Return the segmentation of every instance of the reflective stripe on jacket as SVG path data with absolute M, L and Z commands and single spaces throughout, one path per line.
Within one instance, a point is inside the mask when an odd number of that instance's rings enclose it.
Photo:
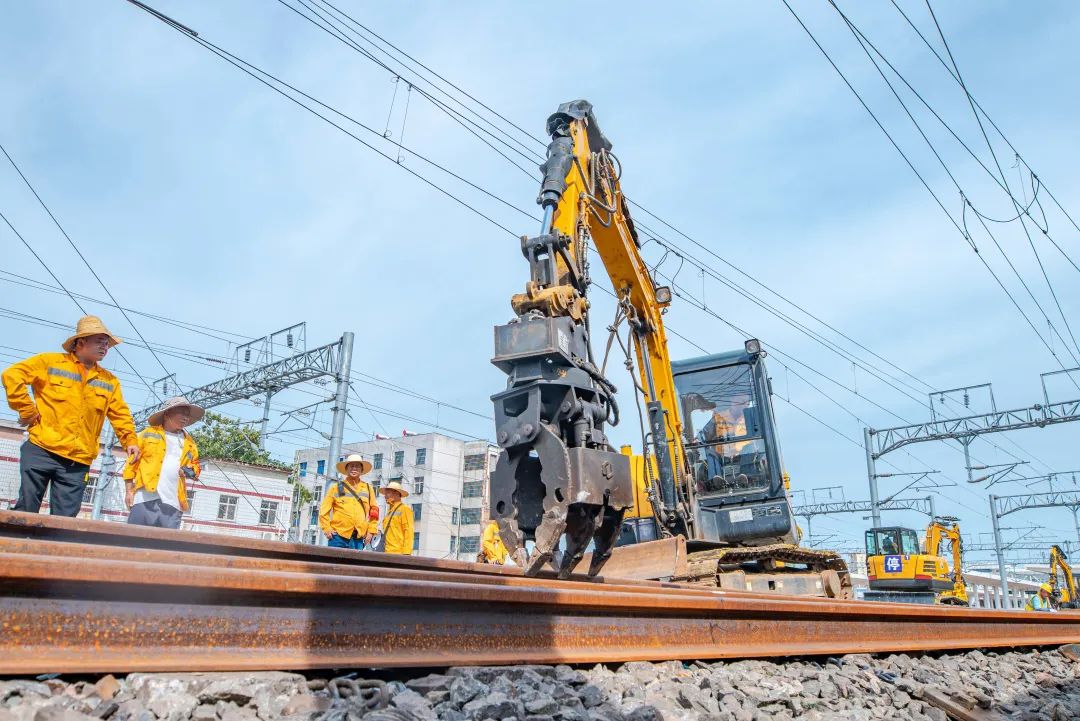
M 385 552 L 399 554 L 411 555 L 414 545 L 414 514 L 411 506 L 398 502 L 389 508 L 386 516 L 382 523 L 382 531 L 385 541 Z
M 149 492 L 156 492 L 167 447 L 166 440 L 166 432 L 162 426 L 150 426 L 138 434 L 138 444 L 141 454 L 138 460 L 134 461 L 130 458 L 124 468 L 123 477 L 125 481 L 134 481 L 135 490 L 144 489 Z M 192 467 L 197 478 L 201 472 L 197 445 L 191 436 L 183 430 L 184 437 L 181 452 L 181 467 Z M 186 478 L 181 474 L 178 486 L 178 498 L 183 510 L 187 510 Z
M 331 531 L 347 538 L 352 538 L 354 533 L 361 538 L 369 532 L 369 522 L 378 521 L 379 511 L 374 491 L 371 485 L 361 479 L 354 487 L 347 479 L 332 483 L 321 503 L 319 515 L 319 526 L 324 532 Z M 360 500 L 353 496 L 349 489 L 353 491 Z
M 489 563 L 500 564 L 504 564 L 508 555 L 507 550 L 501 539 L 498 528 L 497 522 L 492 520 L 485 528 L 482 534 L 482 552 L 485 558 Z
M 42 353 L 13 365 L 1 374 L 9 406 L 23 419 L 38 413 L 42 419 L 29 428 L 29 438 L 34 445 L 73 461 L 90 465 L 99 452 L 99 438 L 107 416 L 123 447 L 135 445 L 137 441 L 131 413 L 123 398 L 119 380 L 111 373 L 99 365 L 88 369 L 71 353 Z M 33 389 L 33 399 L 27 388 Z

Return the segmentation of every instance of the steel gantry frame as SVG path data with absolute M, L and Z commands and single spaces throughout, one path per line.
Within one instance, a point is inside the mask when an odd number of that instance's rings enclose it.
M 880 504 L 877 482 L 876 461 L 886 454 L 910 444 L 931 441 L 957 440 L 963 447 L 970 481 L 971 467 L 968 449 L 972 439 L 980 435 L 1046 426 L 1080 420 L 1080 397 L 1073 400 L 1051 402 L 1046 383 L 1048 377 L 1064 374 L 1071 379 L 1071 373 L 1080 373 L 1079 368 L 1040 374 L 1040 380 L 1043 391 L 1044 403 L 1012 410 L 998 411 L 994 405 L 992 412 L 955 418 L 940 419 L 933 413 L 931 421 L 883 429 L 864 428 L 864 440 L 873 522 L 875 526 L 880 525 Z M 1076 390 L 1080 395 L 1080 384 Z
M 820 515 L 832 515 L 848 513 L 870 512 L 873 508 L 871 501 L 859 500 L 846 500 L 837 502 L 813 504 L 807 504 L 793 507 L 792 514 L 798 517 L 804 517 L 807 521 L 807 537 L 812 537 L 811 525 L 813 516 Z M 936 515 L 933 496 L 928 496 L 921 498 L 892 498 L 878 502 L 878 510 L 910 510 L 925 514 L 932 518 Z
M 999 521 L 1004 516 L 1024 510 L 1037 508 L 1058 507 L 1069 508 L 1073 515 L 1078 540 L 1080 540 L 1080 519 L 1077 514 L 1080 509 L 1080 491 L 1061 491 L 1057 492 L 1003 496 L 989 495 L 989 501 L 994 533 L 994 544 L 998 563 L 1000 582 L 1006 607 L 1010 607 L 1011 601 L 1009 597 L 1003 546 Z
M 353 332 L 345 332 L 338 341 L 279 360 L 270 362 L 194 389 L 184 395 L 190 402 L 204 408 L 213 408 L 237 401 L 265 395 L 264 417 L 271 396 L 285 388 L 326 376 L 334 377 L 337 383 L 332 410 L 332 424 L 329 442 L 327 469 L 333 469 L 340 454 L 345 421 L 354 337 Z M 111 434 L 106 445 L 94 499 L 92 518 L 97 519 L 101 517 L 104 494 L 112 480 L 114 460 L 112 448 L 116 441 Z M 137 428 L 145 425 L 150 416 L 160 408 L 160 403 L 141 410 L 133 415 Z M 326 477 L 327 488 L 334 480 L 334 474 L 328 470 Z

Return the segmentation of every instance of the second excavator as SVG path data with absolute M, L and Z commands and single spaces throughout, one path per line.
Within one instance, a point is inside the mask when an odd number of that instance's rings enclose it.
M 800 548 L 777 439 L 764 349 L 752 339 L 740 351 L 675 362 L 670 357 L 662 318 L 673 298 L 672 288 L 657 283 L 641 255 L 639 238 L 620 186 L 621 169 L 586 100 L 565 103 L 546 121 L 550 141 L 538 202 L 544 210 L 539 235 L 521 238 L 521 249 L 531 268 L 525 290 L 510 301 L 516 317 L 495 329 L 495 365 L 508 374 L 507 388 L 494 396 L 497 444 L 503 449 L 492 477 L 491 508 L 513 560 L 534 575 L 550 564 L 564 578 L 573 572 L 591 546 L 588 575 L 597 574 L 619 546 L 654 544 L 676 539 L 689 551 L 680 569 L 657 569 L 643 577 L 688 578 L 700 583 L 804 595 L 850 597 L 850 583 L 845 562 L 836 552 Z M 634 381 L 642 444 L 640 456 L 616 451 L 605 431 L 621 419 L 615 388 L 606 371 L 612 349 L 621 350 Z M 594 356 L 590 310 L 590 249 L 598 255 L 612 284 L 616 310 L 602 360 Z M 769 578 L 760 588 L 754 579 Z

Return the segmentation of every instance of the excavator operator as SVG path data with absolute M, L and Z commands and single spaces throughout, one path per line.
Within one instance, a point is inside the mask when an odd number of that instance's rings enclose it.
M 695 405 L 695 410 L 712 410 L 712 417 L 698 433 L 695 440 L 703 445 L 706 478 L 699 484 L 699 492 L 727 491 L 753 487 L 753 479 L 763 475 L 761 465 L 765 459 L 759 442 L 753 439 L 734 441 L 728 439 L 743 438 L 749 434 L 748 412 L 752 412 L 750 394 L 743 392 L 736 392 L 721 405 L 701 397 Z

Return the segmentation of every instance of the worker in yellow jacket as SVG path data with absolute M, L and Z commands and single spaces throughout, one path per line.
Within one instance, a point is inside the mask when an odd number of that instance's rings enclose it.
M 372 464 L 358 454 L 352 454 L 336 465 L 338 472 L 346 477 L 330 484 L 320 505 L 319 525 L 331 547 L 361 550 L 370 543 L 376 529 L 379 516 L 379 509 L 373 487 L 361 478 L 372 469 Z
M 480 561 L 484 563 L 501 565 L 506 564 L 508 553 L 506 548 L 501 539 L 497 523 L 493 518 L 484 529 L 481 539 L 481 556 Z
M 398 481 L 392 481 L 380 490 L 387 502 L 387 511 L 382 523 L 382 532 L 385 544 L 384 551 L 388 553 L 411 555 L 414 547 L 414 515 L 411 505 L 403 504 L 403 499 L 409 495 Z
M 201 471 L 197 445 L 184 428 L 200 420 L 204 414 L 204 409 L 188 402 L 185 397 L 174 397 L 165 401 L 160 409 L 148 418 L 148 427 L 139 434 L 140 456 L 126 464 L 123 474 L 126 484 L 125 502 L 130 510 L 128 524 L 180 529 L 182 513 L 189 510 L 186 482 L 197 479 Z
M 99 439 L 106 416 L 129 457 L 138 458 L 139 448 L 131 413 L 123 398 L 119 379 L 99 365 L 110 348 L 120 343 L 96 316 L 85 316 L 78 321 L 75 333 L 61 345 L 65 353 L 43 353 L 14 364 L 2 373 L 2 380 L 9 406 L 18 414 L 20 425 L 28 428 L 29 440 L 20 447 L 20 493 L 13 510 L 37 513 L 49 488 L 51 514 L 74 517 L 80 510 L 91 463 L 99 452 Z

